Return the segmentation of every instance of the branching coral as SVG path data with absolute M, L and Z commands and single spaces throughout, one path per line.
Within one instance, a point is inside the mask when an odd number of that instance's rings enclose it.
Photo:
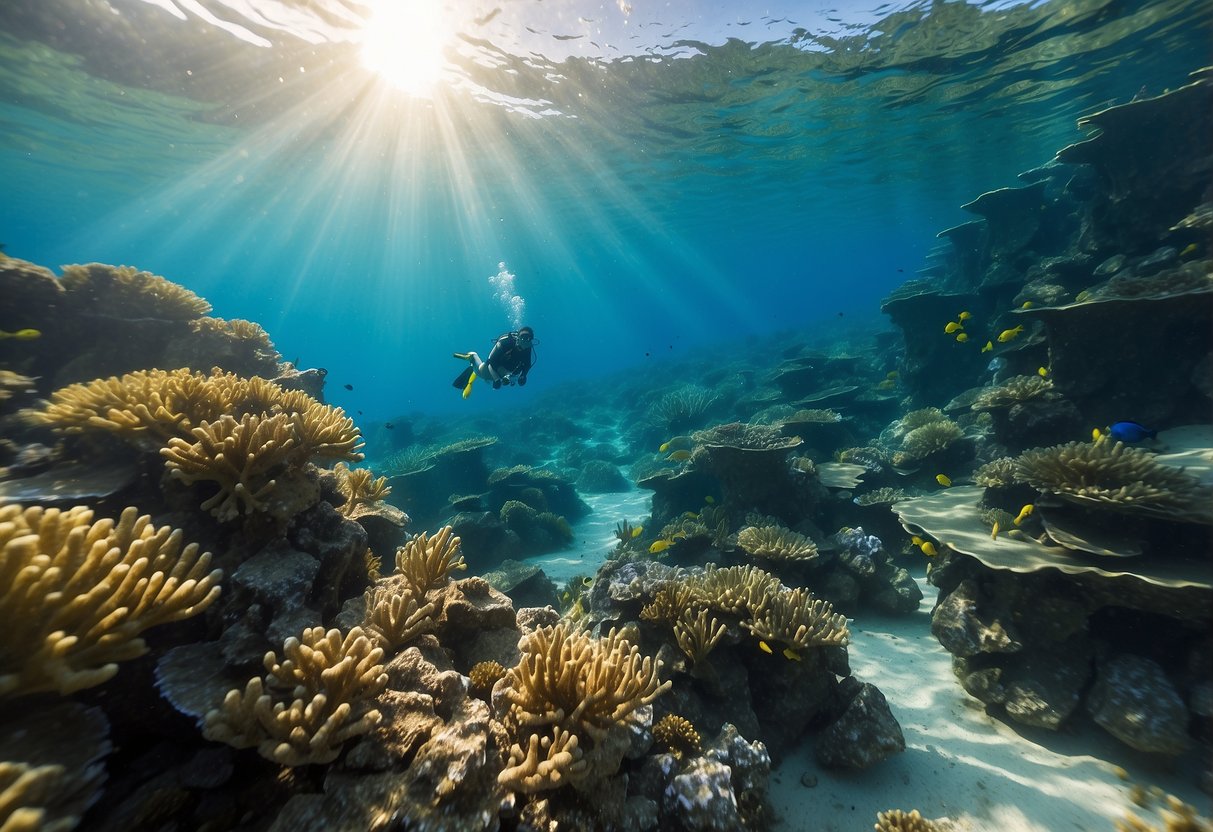
M 249 514 L 264 508 L 264 501 L 277 485 L 274 474 L 282 468 L 302 462 L 305 457 L 300 447 L 289 416 L 283 414 L 267 417 L 246 414 L 238 421 L 229 415 L 211 423 L 205 422 L 193 430 L 194 443 L 175 437 L 168 440 L 168 446 L 161 451 L 171 476 L 188 484 L 208 480 L 218 484 L 219 492 L 200 505 L 222 521 L 234 519 L 241 513 Z
M 679 756 L 686 754 L 697 754 L 701 752 L 701 738 L 691 722 L 683 717 L 673 714 L 668 714 L 654 725 L 653 732 L 654 740 L 659 744 Z
M 490 660 L 477 663 L 468 671 L 471 689 L 484 691 L 489 690 L 506 674 L 507 668 L 495 661 Z
M 695 665 L 704 660 L 727 631 L 727 626 L 718 622 L 716 618 L 709 616 L 709 610 L 684 607 L 674 621 L 673 629 L 675 638 L 679 646 Z
M 878 813 L 875 828 L 876 832 L 937 832 L 938 828 L 937 824 L 923 818 L 917 809 L 907 813 L 901 810 L 890 810 Z
M 818 551 L 816 544 L 810 539 L 785 527 L 776 525 L 747 526 L 738 533 L 738 545 L 752 556 L 771 560 L 790 561 L 795 560 L 808 561 L 817 557 Z
M 675 430 L 687 427 L 698 421 L 717 400 L 718 396 L 710 391 L 693 385 L 685 385 L 665 393 L 652 407 L 650 413 L 654 419 L 668 429 Z
M 963 430 L 954 422 L 945 418 L 938 421 L 930 422 L 911 430 L 903 437 L 900 450 L 894 454 L 893 462 L 900 465 L 922 460 L 935 453 L 945 450 L 954 442 L 963 436 Z
M 533 733 L 529 735 L 526 749 L 516 743 L 510 748 L 508 764 L 498 775 L 498 782 L 510 790 L 526 793 L 531 793 L 557 788 L 569 782 L 575 782 L 585 777 L 589 767 L 579 746 L 578 736 L 557 726 L 552 726 L 550 734 Z
M 336 477 L 338 491 L 347 499 L 338 509 L 344 516 L 351 516 L 359 507 L 383 500 L 391 493 L 391 487 L 387 485 L 387 477 L 374 478 L 374 474 L 368 469 L 351 469 L 342 461 L 334 466 L 333 472 Z
M 124 318 L 145 317 L 173 320 L 189 320 L 205 315 L 211 311 L 211 305 L 192 292 L 160 276 L 126 266 L 113 266 L 96 263 L 82 265 L 70 265 L 63 267 L 60 280 L 69 298 L 79 298 L 86 301 L 92 312 L 104 314 L 116 309 Z
M 363 446 L 360 440 L 360 433 L 351 418 L 346 416 L 342 409 L 322 404 L 313 401 L 306 409 L 292 413 L 292 423 L 302 446 L 311 457 L 359 461 L 364 458 L 359 451 Z
M 411 592 L 399 592 L 387 586 L 379 585 L 365 592 L 364 599 L 366 611 L 363 625 L 368 635 L 372 636 L 378 645 L 386 651 L 394 653 L 398 648 L 424 633 L 432 632 L 436 625 L 433 617 L 437 608 L 434 602 L 423 603 Z
M 31 392 L 34 388 L 34 379 L 9 370 L 0 369 L 0 402 L 4 402 L 15 393 Z
M 1100 506 L 1127 513 L 1164 518 L 1213 522 L 1213 491 L 1179 470 L 1157 462 L 1149 451 L 1104 441 L 1096 443 L 1073 442 L 1062 445 L 1028 451 L 1020 455 L 1015 462 L 1015 478 L 1046 492 L 1076 503 Z
M 253 677 L 243 691 L 236 689 L 229 691 L 221 707 L 206 713 L 202 734 L 209 739 L 224 742 L 237 748 L 257 747 L 261 756 L 283 765 L 325 764 L 336 758 L 347 739 L 369 732 L 381 719 L 372 702 L 389 681 L 382 667 L 383 649 L 373 646 L 371 639 L 357 626 L 344 636 L 336 628 L 327 632 L 321 627 L 306 629 L 301 639 L 289 638 L 284 642 L 282 663 L 273 651 L 265 654 L 266 677 Z
M 1053 400 L 1060 397 L 1054 389 L 1053 381 L 1038 375 L 1019 375 L 1008 379 L 999 386 L 982 389 L 970 404 L 970 408 L 975 411 L 986 411 L 1010 406 L 1032 400 Z
M 522 640 L 520 662 L 506 673 L 509 684 L 505 691 L 514 718 L 521 727 L 553 725 L 564 726 L 600 742 L 610 729 L 638 708 L 647 705 L 670 687 L 670 682 L 660 682 L 658 675 L 659 665 L 643 655 L 614 629 L 604 639 L 595 639 L 562 623 L 534 631 Z
M 770 597 L 765 605 L 753 614 L 752 620 L 741 622 L 756 637 L 766 640 L 780 641 L 794 648 L 806 648 L 814 646 L 835 645 L 845 646 L 850 641 L 845 616 L 834 612 L 830 603 L 822 599 L 815 599 L 808 590 L 800 588 L 783 590 Z
M 984 487 L 1001 488 L 1009 487 L 1017 483 L 1016 472 L 1016 461 L 1014 457 L 1001 457 L 984 464 L 974 471 L 974 480 L 976 484 Z
M 0 606 L 5 635 L 0 652 L 0 697 L 50 691 L 66 694 L 105 682 L 117 672 L 117 662 L 142 656 L 148 648 L 138 634 L 158 624 L 180 620 L 200 613 L 218 597 L 221 570 L 209 571 L 210 553 L 199 553 L 197 544 L 182 545 L 182 533 L 167 526 L 156 528 L 134 508 L 125 509 L 116 523 L 108 518 L 93 522 L 93 511 L 82 507 L 66 510 L 0 505 Z
M 78 818 L 71 817 L 47 824 L 45 806 L 53 800 L 66 776 L 66 768 L 61 765 L 48 765 L 34 766 L 27 763 L 0 762 L 0 828 L 7 832 L 66 832 L 76 826 Z
M 419 596 L 430 589 L 440 587 L 446 583 L 452 571 L 467 569 L 460 550 L 461 538 L 454 536 L 452 527 L 446 525 L 431 538 L 423 531 L 397 550 L 396 557 L 396 570 L 413 588 Z
M 688 581 L 673 581 L 658 588 L 654 594 L 652 600 L 641 609 L 640 616 L 641 620 L 650 621 L 663 621 L 671 624 L 679 618 L 683 610 L 690 608 L 698 601 L 698 595 L 694 586 Z
M 728 614 L 739 615 L 761 609 L 772 595 L 778 592 L 780 585 L 779 581 L 767 572 L 751 565 L 719 568 L 709 564 L 704 571 L 689 582 L 705 606 Z
M 255 350 L 271 354 L 275 352 L 268 334 L 259 324 L 241 319 L 223 319 L 204 317 L 190 322 L 190 329 L 197 334 L 205 334 L 212 333 L 224 336 L 247 343 Z

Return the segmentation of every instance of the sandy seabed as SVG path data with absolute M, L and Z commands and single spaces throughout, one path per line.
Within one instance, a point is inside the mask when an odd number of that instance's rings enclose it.
M 850 666 L 856 677 L 881 689 L 904 732 L 906 751 L 864 772 L 842 773 L 823 769 L 813 759 L 811 739 L 783 760 L 773 773 L 770 799 L 779 818 L 775 829 L 811 832 L 856 832 L 873 829 L 877 811 L 918 809 L 925 818 L 951 818 L 950 829 L 998 832 L 1111 832 L 1129 811 L 1152 823 L 1158 823 L 1155 811 L 1134 806 L 1129 798 L 1131 785 L 1156 786 L 1209 814 L 1211 799 L 1197 788 L 1202 762 L 1196 751 L 1171 762 L 1132 750 L 1107 734 L 1080 711 L 1071 718 L 1072 726 L 1059 733 L 1019 726 L 987 715 L 984 705 L 964 692 L 951 671 L 951 657 L 930 633 L 930 615 L 938 591 L 922 577 L 917 578 L 925 597 L 916 613 L 897 617 L 866 612 L 851 624 Z M 1123 781 L 1118 768 L 1129 774 Z

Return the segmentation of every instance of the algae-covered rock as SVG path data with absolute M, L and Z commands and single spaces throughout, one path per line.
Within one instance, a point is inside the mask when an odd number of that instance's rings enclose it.
M 895 754 L 905 750 L 905 740 L 899 724 L 893 715 L 883 694 L 874 685 L 864 683 L 841 717 L 818 736 L 815 742 L 815 757 L 820 764 L 830 768 L 853 769 L 866 769 Z
M 1139 750 L 1170 755 L 1180 754 L 1188 748 L 1190 741 L 1187 733 L 1189 716 L 1183 701 L 1161 666 L 1151 659 L 1122 653 L 1099 666 L 1096 681 L 1088 697 L 1087 708 L 1096 722 L 1119 740 Z

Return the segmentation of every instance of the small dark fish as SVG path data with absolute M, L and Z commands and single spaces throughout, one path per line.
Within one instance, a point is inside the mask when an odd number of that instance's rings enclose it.
M 358 415 L 363 415 L 363 411 L 359 410 L 357 412 Z
M 837 311 L 837 316 L 841 318 L 842 316 L 843 318 L 845 313 L 841 311 L 839 311 L 838 313 Z
M 904 273 L 904 269 L 902 268 L 898 268 L 896 271 L 899 273 Z
M 353 388 L 354 389 L 352 384 L 347 383 L 342 386 L 348 391 L 353 391 Z
M 645 356 L 648 357 L 652 356 L 651 355 L 651 353 L 649 352 L 645 352 Z
M 390 430 L 394 429 L 394 424 L 389 422 L 384 424 L 385 428 Z
M 1146 439 L 1155 439 L 1157 431 L 1149 429 L 1138 423 L 1131 421 L 1119 421 L 1110 426 L 1109 433 L 1115 440 L 1128 443 L 1140 442 Z

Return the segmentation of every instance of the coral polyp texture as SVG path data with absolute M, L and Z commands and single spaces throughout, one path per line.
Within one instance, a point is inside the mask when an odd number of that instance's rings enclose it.
M 381 714 L 374 706 L 374 698 L 386 687 L 388 678 L 381 663 L 385 653 L 357 626 L 343 636 L 338 629 L 307 628 L 300 638 L 288 638 L 284 644 L 282 662 L 272 650 L 264 656 L 265 676 L 250 679 L 244 690 L 229 690 L 221 707 L 208 712 L 203 719 L 203 736 L 239 748 L 256 747 L 263 757 L 286 766 L 329 763 L 337 758 L 345 741 L 370 731 L 380 722 Z
M 0 697 L 53 691 L 64 695 L 105 682 L 116 674 L 118 662 L 142 656 L 148 649 L 139 633 L 159 624 L 181 620 L 204 611 L 219 596 L 222 571 L 209 569 L 210 553 L 200 553 L 197 544 L 183 545 L 183 533 L 166 526 L 157 528 L 134 508 L 126 508 L 116 522 L 108 519 L 93 520 L 93 511 L 82 506 L 68 510 L 0 505 L 0 586 L 0 619 L 6 635 L 0 653 Z
M 753 557 L 784 561 L 811 560 L 817 557 L 818 549 L 815 543 L 807 537 L 782 526 L 773 525 L 747 526 L 738 533 L 738 545 Z
M 727 626 L 709 615 L 709 610 L 684 607 L 674 622 L 673 627 L 675 639 L 685 654 L 696 664 L 704 660 L 727 631 Z
M 124 315 L 130 317 L 135 313 L 145 317 L 166 320 L 190 320 L 208 314 L 212 308 L 209 303 L 192 292 L 160 276 L 128 266 L 113 266 L 97 263 L 81 265 L 70 265 L 63 268 L 60 280 L 69 297 L 89 301 L 94 310 L 121 309 Z
M 831 604 L 825 600 L 813 598 L 808 590 L 801 588 L 779 591 L 766 599 L 761 608 L 753 612 L 751 620 L 741 622 L 756 638 L 781 642 L 793 648 L 833 645 L 844 646 L 849 643 L 849 632 L 844 614 L 834 613 Z
M 685 718 L 674 714 L 667 714 L 653 726 L 653 734 L 655 742 L 674 753 L 680 755 L 691 753 L 698 754 L 701 750 L 701 738 L 691 722 Z
M 1159 463 L 1149 451 L 1103 440 L 1095 443 L 1072 442 L 1067 444 L 1027 451 L 1015 460 L 1015 475 L 1018 480 L 1068 501 L 1138 515 L 1213 523 L 1213 491 L 1179 469 Z
M 467 566 L 461 553 L 461 538 L 455 535 L 451 526 L 444 526 L 432 538 L 423 531 L 397 550 L 396 557 L 396 571 L 405 579 L 418 595 L 423 595 L 427 590 L 443 586 L 453 571 L 465 570 Z
M 364 625 L 367 632 L 383 649 L 395 652 L 397 648 L 424 633 L 432 632 L 435 627 L 434 616 L 438 607 L 432 602 L 423 603 L 411 592 L 400 592 L 382 584 L 366 591 L 364 598 L 366 610 Z
M 877 820 L 874 829 L 878 832 L 935 832 L 939 829 L 938 825 L 922 817 L 918 810 L 907 812 L 900 810 L 889 810 L 878 813 Z
M 334 466 L 333 471 L 337 478 L 337 488 L 347 500 L 337 509 L 345 516 L 351 516 L 359 507 L 385 499 L 391 492 L 391 487 L 387 485 L 387 477 L 375 478 L 373 473 L 367 469 L 352 469 L 342 461 Z

